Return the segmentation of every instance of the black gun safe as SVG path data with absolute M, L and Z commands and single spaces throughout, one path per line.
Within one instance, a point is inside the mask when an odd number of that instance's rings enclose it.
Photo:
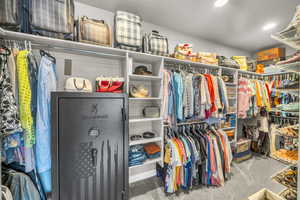
M 53 92 L 52 95 L 52 196 L 51 200 L 124 200 L 128 199 L 128 115 L 128 100 L 126 94 L 89 93 Z

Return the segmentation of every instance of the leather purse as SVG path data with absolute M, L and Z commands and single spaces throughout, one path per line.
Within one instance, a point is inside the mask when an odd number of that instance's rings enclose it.
M 84 16 L 78 20 L 77 27 L 77 40 L 81 42 L 99 45 L 106 46 L 112 46 L 112 35 L 111 30 L 108 24 L 104 22 L 104 20 L 89 19 L 88 17 Z
M 80 92 L 92 92 L 92 86 L 91 82 L 87 79 L 82 78 L 78 77 L 70 77 L 72 78 L 68 78 L 65 85 L 65 90 L 69 91 Z
M 124 82 L 124 78 L 120 78 L 106 77 L 99 77 L 97 78 L 96 79 L 96 92 L 116 93 L 123 93 Z
M 143 113 L 144 117 L 149 117 L 151 118 L 160 117 L 160 111 L 159 107 L 153 106 L 148 106 L 150 107 L 146 107 L 143 109 Z

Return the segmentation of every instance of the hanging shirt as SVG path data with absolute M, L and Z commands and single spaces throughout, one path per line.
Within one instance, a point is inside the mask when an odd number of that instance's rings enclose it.
M 37 109 L 36 134 L 37 141 L 36 142 L 36 153 L 37 169 L 39 174 L 40 174 L 45 192 L 51 192 L 51 131 L 51 125 L 50 121 L 51 115 L 51 99 L 50 92 L 56 91 L 57 85 L 57 81 L 55 71 L 55 64 L 48 58 L 44 56 L 41 60 L 39 68 L 38 77 Z
M 246 118 L 247 116 L 247 111 L 249 110 L 250 106 L 251 91 L 249 87 L 248 80 L 244 78 L 241 78 L 240 80 L 239 78 L 238 96 L 238 117 L 241 118 Z
M 32 147 L 33 144 L 35 144 L 35 137 L 33 124 L 33 120 L 31 111 L 31 102 L 32 100 L 30 82 L 29 78 L 30 72 L 29 74 L 28 56 L 29 52 L 26 50 L 22 51 L 20 51 L 17 57 L 17 64 L 18 82 L 19 104 L 21 124 L 25 132 L 25 146 L 28 147 Z
M 209 92 L 210 96 L 211 103 L 212 105 L 209 111 L 210 112 L 209 116 L 212 115 L 210 114 L 214 112 L 218 109 L 217 108 L 215 101 L 215 97 L 216 99 L 215 95 L 214 88 L 213 80 L 211 76 L 212 75 L 206 74 L 203 75 L 206 77 L 206 78 Z
M 177 119 L 181 121 L 183 120 L 183 82 L 182 75 L 180 73 L 174 72 L 174 85 L 176 96 L 176 111 Z
M 228 110 L 229 106 L 227 91 L 225 82 L 219 77 L 218 76 L 219 91 L 222 105 L 223 109 L 223 113 L 226 114 Z
M 169 87 L 168 87 L 170 80 L 170 76 L 168 71 L 164 70 L 163 73 L 163 99 L 162 110 L 164 122 L 165 121 L 169 123 L 168 120 L 168 110 L 169 94 L 168 96 L 169 92 Z
M 169 78 L 168 91 L 168 119 L 167 121 L 173 126 L 175 126 L 177 121 L 176 112 L 176 106 L 177 108 L 176 101 L 176 95 L 174 83 L 174 75 L 171 73 L 169 73 L 170 79 Z
M 210 76 L 212 77 L 214 92 L 215 96 L 215 102 L 217 109 L 217 111 L 222 109 L 221 99 L 220 95 L 219 90 L 218 78 L 214 76 Z
M 19 115 L 18 108 L 16 104 L 15 97 L 14 97 L 12 85 L 11 86 L 10 74 L 8 71 L 7 65 L 5 61 L 5 58 L 0 57 L 0 94 L 1 92 L 0 101 L 0 133 L 2 136 L 11 134 L 22 131 Z
M 193 116 L 194 112 L 194 102 L 193 93 L 194 93 L 193 89 L 193 85 L 192 83 L 193 79 L 193 75 L 192 73 L 188 73 L 185 77 L 184 86 L 185 90 L 183 99 L 184 111 L 184 117 L 187 118 L 191 118 Z

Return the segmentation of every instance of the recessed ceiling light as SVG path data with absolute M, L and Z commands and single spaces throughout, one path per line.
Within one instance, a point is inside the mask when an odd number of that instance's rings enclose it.
M 216 7 L 222 7 L 226 4 L 227 4 L 229 0 L 217 0 L 214 5 Z
M 269 23 L 265 25 L 264 25 L 262 29 L 265 31 L 275 28 L 277 25 L 278 24 L 271 22 L 273 23 Z

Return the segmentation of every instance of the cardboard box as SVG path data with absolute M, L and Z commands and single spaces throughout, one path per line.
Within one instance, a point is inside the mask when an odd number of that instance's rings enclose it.
M 254 194 L 249 197 L 248 196 L 248 200 L 285 200 L 285 199 L 276 194 L 269 190 L 265 188 L 263 189 L 258 192 Z
M 247 153 L 248 154 L 242 155 L 241 154 L 243 153 L 235 154 L 234 156 L 234 160 L 236 163 L 240 163 L 244 161 L 248 160 L 252 158 L 252 154 L 249 150 Z
M 245 140 L 239 141 L 238 140 L 236 149 L 235 153 L 239 153 L 248 151 L 249 149 L 250 151 L 251 144 L 251 140 L 247 139 Z
M 270 49 L 258 52 L 257 54 L 256 52 L 257 57 L 257 61 L 265 61 L 281 58 L 286 56 L 285 48 L 273 48 L 271 49 Z

